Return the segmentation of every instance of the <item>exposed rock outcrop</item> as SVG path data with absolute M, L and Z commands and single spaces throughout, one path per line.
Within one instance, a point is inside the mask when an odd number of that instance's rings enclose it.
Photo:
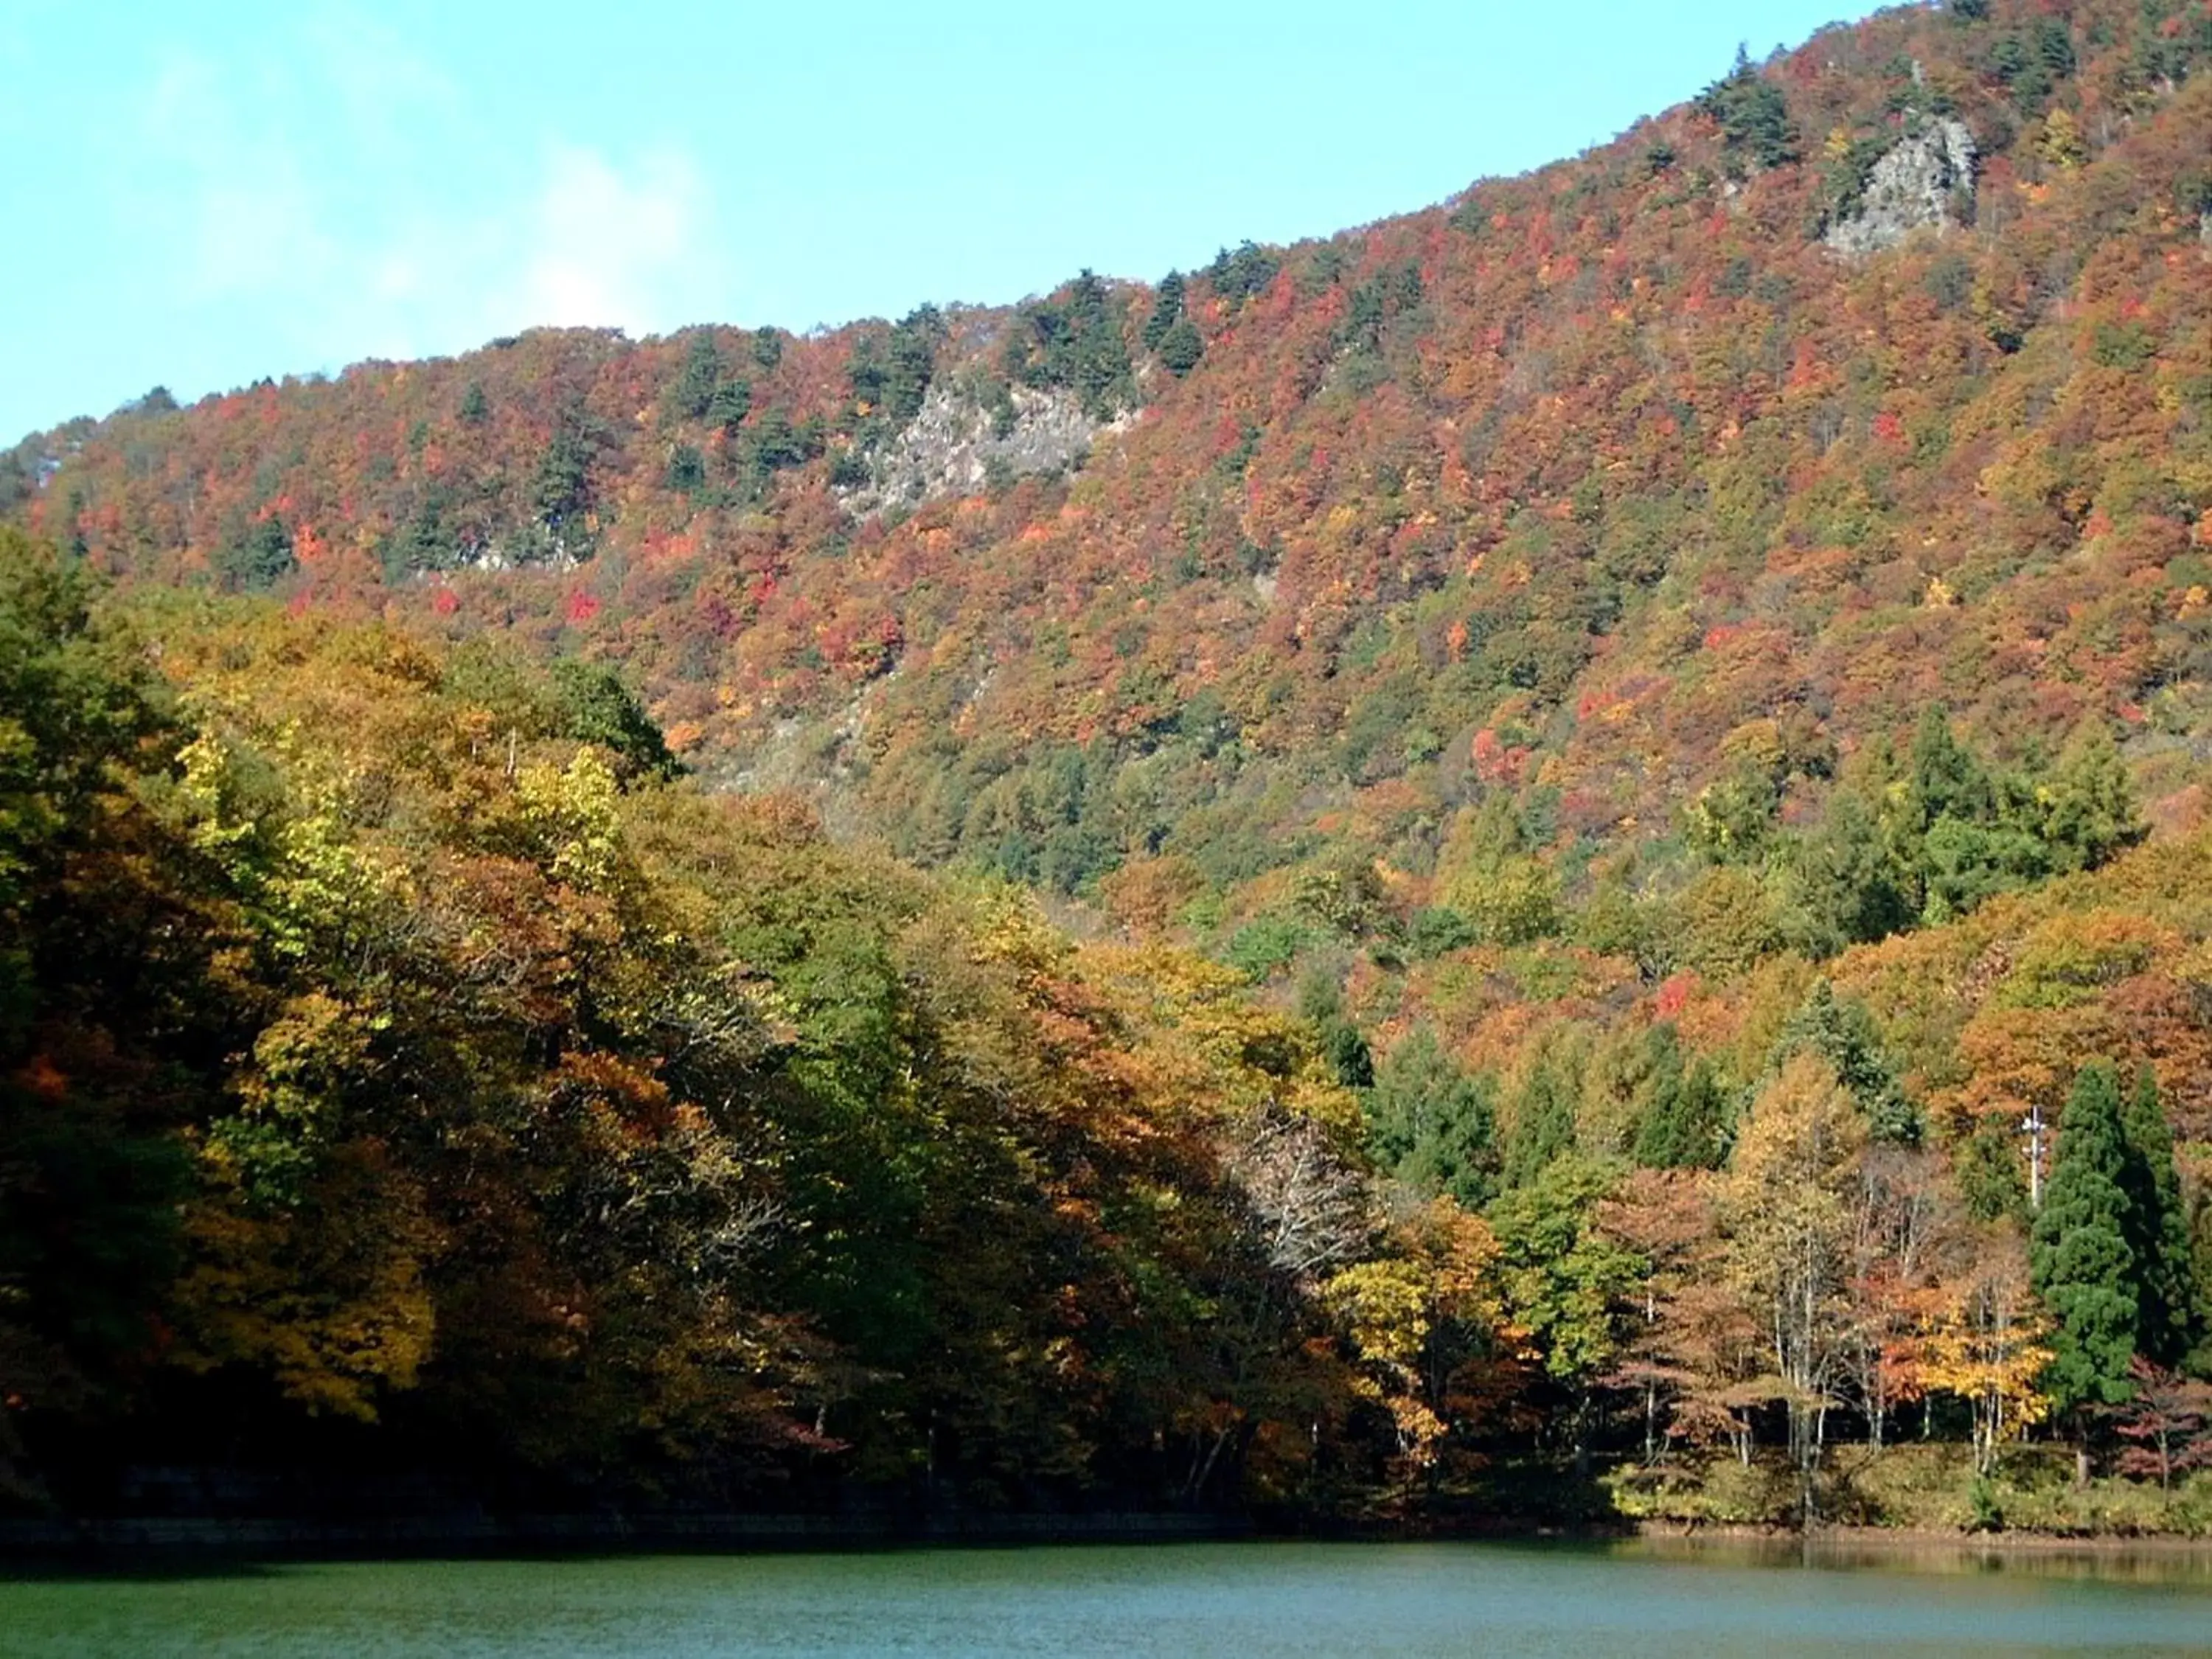
M 1942 117 L 1905 137 L 1874 162 L 1856 213 L 1832 222 L 1823 237 L 1827 247 L 1846 256 L 1863 256 L 1895 246 L 1915 231 L 1928 226 L 1944 227 L 1971 218 L 1977 152 L 1970 131 L 1957 119 Z
M 999 477 L 1010 477 L 1079 465 L 1097 434 L 1113 428 L 1091 419 L 1072 392 L 1016 386 L 1007 389 L 1008 402 L 995 409 L 957 386 L 939 385 L 928 392 L 916 416 L 867 462 L 868 482 L 839 493 L 848 508 L 860 515 L 947 494 L 978 492 Z

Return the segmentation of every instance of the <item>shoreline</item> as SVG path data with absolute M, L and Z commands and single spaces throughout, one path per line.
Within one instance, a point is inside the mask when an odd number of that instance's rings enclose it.
M 1736 1525 L 1689 1527 L 1649 1522 L 1638 1524 L 1628 1535 L 1646 1542 L 1757 1544 L 1818 1550 L 1868 1551 L 1921 1551 L 1938 1549 L 1997 1554 L 2037 1555 L 2154 1553 L 2212 1557 L 2212 1536 L 2193 1537 L 2179 1534 L 2069 1534 L 2018 1529 L 1978 1532 L 1921 1527 L 1823 1526 L 1804 1530 Z
M 133 1516 L 0 1518 L 0 1568 L 16 1564 L 147 1559 L 282 1560 L 592 1553 L 770 1553 L 949 1547 L 1000 1547 L 1025 1544 L 1231 1541 L 1261 1535 L 1248 1518 L 1173 1513 L 1023 1514 L 911 1516 L 600 1512 L 586 1514 L 457 1515 L 337 1520 L 292 1517 L 195 1517 Z
M 517 1514 L 320 1520 L 295 1517 L 0 1517 L 0 1567 L 98 1566 L 135 1560 L 268 1562 L 579 1553 L 793 1553 L 1100 1544 L 1299 1541 L 1373 1544 L 1440 1542 L 1588 1545 L 1632 1542 L 1686 1554 L 1715 1549 L 1838 1559 L 1948 1556 L 1984 1559 L 2151 1557 L 2212 1563 L 2212 1538 L 2170 1534 L 2075 1534 L 2019 1530 L 1972 1533 L 1940 1528 L 1843 1525 L 1802 1529 L 1734 1524 L 1690 1527 L 1650 1521 L 1616 1527 L 1547 1525 L 1492 1516 L 1471 1525 L 1268 1527 L 1246 1517 L 1172 1513 L 899 1516 L 743 1514 Z

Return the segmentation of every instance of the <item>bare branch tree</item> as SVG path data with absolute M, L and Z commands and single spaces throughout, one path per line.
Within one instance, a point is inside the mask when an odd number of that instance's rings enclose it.
M 1226 1150 L 1226 1164 L 1261 1225 L 1263 1248 L 1273 1266 L 1300 1279 L 1353 1258 L 1360 1252 L 1370 1230 L 1366 1180 L 1336 1152 L 1322 1127 L 1312 1119 L 1272 1109 L 1260 1115 Z

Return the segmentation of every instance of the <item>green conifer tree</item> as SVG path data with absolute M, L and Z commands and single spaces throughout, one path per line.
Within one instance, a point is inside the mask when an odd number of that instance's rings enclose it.
M 1908 790 L 1918 827 L 1924 832 L 1946 816 L 1964 823 L 1978 823 L 1990 817 L 1994 793 L 1985 769 L 1973 752 L 1956 739 L 1944 709 L 1932 705 L 1924 710 L 1917 727 L 1908 764 Z
M 1911 927 L 1922 903 L 1917 872 L 1898 854 L 1891 824 L 1885 823 L 1880 798 L 1847 783 L 1831 795 L 1820 830 L 1795 840 L 1789 848 L 1787 873 L 1803 944 L 1817 957 L 1832 956 L 1850 944 L 1874 941 Z
M 2184 1370 L 2200 1378 L 2212 1379 L 2212 1193 L 2200 1187 L 2191 1201 L 2188 1221 L 2190 1239 L 2193 1316 L 2197 1343 L 2184 1361 Z
M 1569 1079 L 1563 1077 L 1553 1056 L 1547 1054 L 1537 1061 L 1515 1098 L 1510 1132 L 1504 1158 L 1504 1185 L 1514 1189 L 1533 1182 L 1555 1159 L 1573 1149 L 1576 1132 L 1575 1095 Z
M 670 405 L 673 412 L 684 420 L 705 417 L 721 377 L 722 365 L 712 330 L 702 329 L 693 335 L 683 368 L 670 392 Z
M 1685 1069 L 1678 1039 L 1671 1024 L 1655 1027 L 1652 1040 L 1655 1054 L 1651 1099 L 1639 1121 L 1632 1154 L 1637 1163 L 1649 1168 L 1718 1169 L 1725 1156 L 1727 1142 L 1727 1100 L 1711 1064 L 1701 1059 Z
M 2120 849 L 2141 840 L 2146 830 L 2138 816 L 2131 779 L 2108 732 L 2093 727 L 2075 737 L 2063 753 L 2049 782 L 2034 792 L 2041 813 L 2040 830 L 2052 869 L 2065 872 L 2099 866 Z
M 2197 1316 L 2191 1245 L 2169 1125 L 2161 1107 L 2154 1074 L 2145 1066 L 2121 1111 L 2126 1151 L 2119 1182 L 2128 1206 L 2124 1232 L 2135 1262 L 2137 1303 L 2136 1347 L 2158 1364 L 2172 1366 L 2191 1350 Z
M 894 326 L 887 343 L 883 378 L 883 401 L 892 421 L 903 424 L 919 413 L 934 375 L 935 353 L 949 331 L 938 307 L 925 303 Z
M 1204 353 L 1204 341 L 1195 326 L 1187 316 L 1177 319 L 1162 335 L 1158 352 L 1161 363 L 1179 379 L 1188 374 L 1196 365 Z
M 1831 982 L 1825 977 L 1817 980 L 1803 1004 L 1790 1019 L 1769 1062 L 1776 1072 L 1795 1052 L 1809 1051 L 1827 1060 L 1866 1116 L 1875 1139 L 1906 1145 L 1917 1145 L 1925 1127 L 1918 1108 L 1903 1094 L 1869 1011 L 1856 1000 L 1837 998 Z
M 689 444 L 678 444 L 672 452 L 664 476 L 664 486 L 673 492 L 695 494 L 705 489 L 707 477 L 704 459 L 698 447 Z
M 1185 281 L 1181 272 L 1170 270 L 1162 280 L 1157 290 L 1153 309 L 1143 328 L 1141 337 L 1145 349 L 1156 352 L 1161 349 L 1163 339 L 1172 326 L 1182 318 L 1185 296 Z
M 2059 17 L 2046 16 L 2037 19 L 2033 40 L 2035 55 L 2044 70 L 2054 81 L 2064 79 L 2074 73 L 2076 63 L 2067 22 Z
M 734 434 L 742 424 L 750 410 L 752 392 L 750 383 L 744 379 L 737 378 L 723 381 L 716 386 L 708 405 L 707 418 L 726 433 Z
M 2117 1073 L 2109 1062 L 2095 1061 L 2081 1069 L 2061 1119 L 2052 1173 L 2032 1231 L 2032 1281 L 2054 1317 L 2053 1356 L 2044 1384 L 2062 1412 L 2072 1413 L 2085 1436 L 2089 1412 L 2130 1398 L 2129 1365 L 2135 1352 L 2139 1306 L 2136 1291 L 2136 1266 L 2127 1239 L 2130 1206 L 2124 1184 L 2129 1153 Z
M 1797 134 L 1789 115 L 1786 100 L 1779 87 L 1762 76 L 1741 46 L 1730 74 L 1705 89 L 1698 100 L 1698 107 L 1719 123 L 1730 156 L 1746 152 L 1759 167 L 1777 167 L 1797 159 Z
M 210 562 L 226 588 L 254 592 L 267 589 L 297 568 L 293 534 L 272 509 L 252 521 L 238 537 L 217 550 Z
M 539 465 L 532 495 L 538 520 L 550 531 L 558 534 L 586 508 L 590 495 L 589 471 L 592 457 L 591 445 L 580 415 L 562 419 L 557 425 Z
M 1377 1162 L 1396 1177 L 1420 1189 L 1445 1191 L 1469 1208 L 1480 1207 L 1494 1197 L 1498 1187 L 1498 1159 L 1495 1139 L 1495 1114 L 1487 1090 L 1455 1064 L 1428 1028 L 1423 1025 L 1401 1042 L 1376 1068 L 1374 1085 L 1365 1102 L 1370 1146 Z

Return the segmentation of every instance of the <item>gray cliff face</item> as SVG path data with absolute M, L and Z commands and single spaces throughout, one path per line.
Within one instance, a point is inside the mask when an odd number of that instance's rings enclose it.
M 1904 137 L 1874 164 L 1858 212 L 1830 226 L 1823 240 L 1830 249 L 1847 256 L 1863 256 L 1893 247 L 1914 232 L 1926 227 L 1948 228 L 1970 214 L 1977 149 L 1968 129 L 1956 119 L 1945 118 L 1931 121 L 1921 131 Z
M 1073 393 L 1016 386 L 1011 389 L 1011 410 L 992 411 L 954 386 L 939 384 L 927 392 L 919 414 L 869 463 L 869 481 L 841 494 L 847 507 L 860 515 L 946 495 L 979 493 L 994 480 L 1080 465 L 1096 434 L 1110 428 L 1090 418 Z

